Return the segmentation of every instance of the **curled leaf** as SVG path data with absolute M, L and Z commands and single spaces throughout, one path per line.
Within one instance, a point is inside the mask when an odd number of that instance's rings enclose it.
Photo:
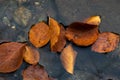
M 67 39 L 71 41 L 77 45 L 80 46 L 88 46 L 94 43 L 98 37 L 99 32 L 98 29 L 97 25 L 85 24 L 87 23 L 79 22 L 75 22 L 71 24 L 67 27 L 66 31 L 66 35 L 65 35 Z
M 29 39 L 32 44 L 36 47 L 41 47 L 47 44 L 50 38 L 49 28 L 48 25 L 43 22 L 40 22 L 38 23 L 33 26 L 32 27 L 29 32 Z
M 56 52 L 61 52 L 64 47 L 66 43 L 65 35 L 65 31 L 64 27 L 57 22 L 57 21 L 52 18 L 49 18 L 49 23 L 51 35 L 50 42 L 51 46 L 49 47 L 51 47 L 51 51 Z
M 88 24 L 97 25 L 99 25 L 101 22 L 100 16 L 92 16 L 88 18 L 83 21 L 84 22 Z
M 38 63 L 39 61 L 40 56 L 38 50 L 36 48 L 29 46 L 25 46 L 26 51 L 25 52 L 23 55 L 24 60 L 25 60 L 27 63 L 32 64 L 34 65 Z
M 22 74 L 23 78 L 23 80 L 50 80 L 47 73 L 43 67 L 38 65 L 33 65 L 31 66 L 30 66 L 26 69 L 24 70 Z
M 115 49 L 117 46 L 119 42 L 119 35 L 109 32 L 102 32 L 104 33 L 100 33 L 98 38 L 94 44 L 92 46 L 92 51 L 98 52 L 99 53 L 103 53 L 110 52 L 114 50 L 115 50 Z
M 9 42 L 7 43 L 2 43 L 0 46 L 0 72 L 4 73 L 11 72 L 16 70 L 21 66 L 23 59 L 23 54 L 25 50 L 25 44 L 14 42 Z
M 60 56 L 60 58 L 64 68 L 65 68 L 66 71 L 72 74 L 73 74 L 74 70 L 74 66 L 77 54 L 78 53 L 74 50 L 73 49 L 71 45 L 68 45 L 68 46 L 64 48 Z

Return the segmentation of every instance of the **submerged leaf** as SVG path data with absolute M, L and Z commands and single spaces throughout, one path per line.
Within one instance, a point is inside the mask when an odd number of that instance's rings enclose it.
M 16 10 L 14 13 L 14 20 L 20 25 L 26 26 L 27 25 L 29 20 L 32 16 L 31 11 L 28 9 L 22 6 L 23 7 L 20 7 L 17 9 Z
M 26 69 L 24 70 L 22 74 L 23 78 L 23 80 L 50 80 L 47 73 L 43 67 L 38 65 L 33 65 L 31 66 L 30 66 Z
M 23 55 L 24 60 L 25 60 L 27 63 L 32 64 L 34 65 L 38 63 L 39 61 L 40 56 L 38 50 L 36 48 L 29 46 L 25 46 L 26 51 L 25 52 Z
M 23 54 L 25 50 L 25 44 L 14 42 L 9 42 L 7 43 L 2 43 L 0 46 L 0 72 L 4 73 L 11 72 L 16 70 L 21 66 L 23 59 Z
M 71 45 L 68 45 L 68 46 L 64 48 L 60 56 L 60 58 L 64 68 L 65 68 L 66 71 L 72 74 L 73 74 L 74 70 L 74 66 L 77 54 L 78 53 L 74 50 L 73 49 Z

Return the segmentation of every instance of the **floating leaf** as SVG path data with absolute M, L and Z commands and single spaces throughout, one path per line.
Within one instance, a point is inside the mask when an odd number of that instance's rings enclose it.
M 38 23 L 33 26 L 32 27 L 29 32 L 29 39 L 32 44 L 36 47 L 41 47 L 47 44 L 50 38 L 50 34 L 48 25 L 43 22 L 40 22 Z
M 22 74 L 23 78 L 23 80 L 50 80 L 47 73 L 43 67 L 38 65 L 31 65 L 33 66 L 29 66 L 26 70 L 24 70 Z
M 25 46 L 26 50 L 24 54 L 23 55 L 24 60 L 28 63 L 31 64 L 35 65 L 36 64 L 40 61 L 39 60 L 40 56 L 38 50 L 36 48 L 29 46 Z
M 60 56 L 60 58 L 64 68 L 65 68 L 66 71 L 72 74 L 73 74 L 74 70 L 74 66 L 77 54 L 78 53 L 74 50 L 73 49 L 71 45 L 68 45 L 68 46 L 64 48 Z
M 97 25 L 99 25 L 101 22 L 100 16 L 92 16 L 88 18 L 83 21 L 84 22 L 88 24 Z
M 57 21 L 52 18 L 49 18 L 49 23 L 51 35 L 50 41 L 51 45 L 50 48 L 51 46 L 51 51 L 56 52 L 61 52 L 64 47 L 66 43 L 65 35 L 65 31 L 64 27 L 57 22 Z
M 66 32 L 66 38 L 74 43 L 79 46 L 88 46 L 94 43 L 98 37 L 99 31 L 98 30 L 98 26 L 96 25 L 87 24 L 82 22 L 75 22 L 71 24 L 67 27 Z
M 104 33 L 100 33 L 98 38 L 94 44 L 92 46 L 92 51 L 98 52 L 99 53 L 103 53 L 110 52 L 114 50 L 115 50 L 115 49 L 117 46 L 119 42 L 119 35 L 109 32 L 102 32 Z
M 4 73 L 11 72 L 16 70 L 21 66 L 23 59 L 23 54 L 25 50 L 25 46 L 24 48 L 25 44 L 14 42 L 9 42 L 7 43 L 2 43 L 0 46 L 0 72 Z

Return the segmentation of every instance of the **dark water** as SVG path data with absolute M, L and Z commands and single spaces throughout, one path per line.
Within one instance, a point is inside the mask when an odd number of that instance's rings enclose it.
M 102 23 L 100 24 L 100 28 L 99 28 L 101 32 L 107 31 L 114 32 L 120 34 L 120 26 L 119 28 L 120 22 L 120 0 L 0 0 L 0 40 L 2 41 L 6 40 L 11 41 L 19 41 L 21 42 L 28 41 L 28 32 L 31 26 L 36 23 L 43 20 L 47 22 L 47 20 L 48 16 L 52 17 L 58 21 L 58 22 L 62 23 L 66 26 L 75 21 L 81 21 L 86 18 L 93 15 L 100 15 L 102 20 Z M 73 75 L 68 74 L 64 69 L 61 64 L 59 56 L 61 55 L 54 53 L 50 53 L 49 43 L 48 45 L 44 47 L 39 49 L 40 53 L 40 60 L 39 64 L 42 64 L 45 68 L 50 76 L 51 76 L 58 79 L 59 80 L 120 80 L 120 46 L 114 51 L 108 54 L 101 54 L 95 53 L 91 51 L 91 47 L 87 47 L 85 48 L 79 47 L 73 44 L 73 48 L 78 52 L 78 54 L 75 65 L 75 71 Z M 21 72 L 24 69 L 28 66 L 28 64 L 24 62 L 20 68 L 20 69 L 12 73 L 6 74 L 0 74 L 0 80 L 22 80 Z M 21 15 L 25 15 L 26 17 L 25 18 L 20 16 Z M 22 13 L 18 12 L 20 11 L 22 6 Z

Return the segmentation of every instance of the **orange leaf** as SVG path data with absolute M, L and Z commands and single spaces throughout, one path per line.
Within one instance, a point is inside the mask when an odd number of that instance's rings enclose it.
M 35 65 L 36 64 L 40 61 L 39 60 L 40 56 L 38 50 L 36 48 L 29 46 L 25 46 L 26 50 L 24 54 L 23 55 L 24 60 L 28 63 L 31 64 Z
M 88 46 L 94 43 L 98 37 L 99 32 L 98 29 L 97 25 L 85 24 L 87 23 L 79 22 L 75 22 L 71 24 L 67 27 L 66 31 L 66 35 L 65 35 L 67 39 L 71 41 L 77 45 L 80 46 Z
M 66 71 L 72 74 L 73 74 L 75 61 L 76 60 L 77 52 L 74 50 L 73 49 L 71 45 L 68 45 L 68 46 L 64 48 L 60 56 L 60 58 L 64 68 L 65 68 Z
M 83 21 L 84 22 L 88 24 L 97 25 L 99 25 L 101 22 L 100 16 L 92 16 L 88 18 Z
M 65 35 L 65 31 L 64 27 L 57 22 L 57 21 L 52 18 L 49 18 L 49 23 L 51 35 L 50 42 L 51 46 L 49 47 L 51 47 L 51 51 L 56 52 L 61 52 L 64 47 L 66 43 Z
M 29 39 L 32 44 L 36 47 L 41 47 L 47 44 L 50 38 L 49 28 L 48 25 L 43 22 L 40 22 L 38 23 L 33 26 L 32 27 L 29 32 Z

